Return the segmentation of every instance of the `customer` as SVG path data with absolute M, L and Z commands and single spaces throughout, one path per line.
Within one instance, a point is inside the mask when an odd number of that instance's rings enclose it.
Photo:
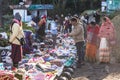
M 13 67 L 16 67 L 17 69 L 19 61 L 21 61 L 22 57 L 22 47 L 20 43 L 17 39 L 18 38 L 19 39 L 23 37 L 24 35 L 22 27 L 21 17 L 19 13 L 16 13 L 13 20 L 11 27 L 10 26 L 11 32 L 9 41 L 11 44 L 12 48 L 12 52 L 11 56 L 13 63 Z
M 42 15 L 42 16 L 38 24 L 39 28 L 37 31 L 37 37 L 41 40 L 39 41 L 43 42 L 45 38 L 45 34 L 46 24 L 46 17 L 47 19 L 46 15 Z
M 86 42 L 87 40 L 86 49 L 86 57 L 87 61 L 91 62 L 95 62 L 96 61 L 96 57 L 97 49 L 99 43 L 99 39 L 98 35 L 99 31 L 99 26 L 94 22 L 92 22 L 88 25 L 87 30 L 87 38 Z
M 104 62 L 105 63 L 109 63 L 110 61 L 110 47 L 113 47 L 111 46 L 115 44 L 115 30 L 114 26 L 108 17 L 104 16 L 103 19 L 102 25 L 101 25 L 99 33 L 99 37 L 101 38 L 99 50 L 99 61 L 103 63 Z
M 83 50 L 84 42 L 84 31 L 82 23 L 78 22 L 80 21 L 76 19 L 78 18 L 73 17 L 72 19 L 71 17 L 71 23 L 74 27 L 71 33 L 68 33 L 68 36 L 74 37 L 73 38 L 75 42 L 75 45 L 77 49 L 77 56 L 78 58 L 77 63 L 77 67 L 80 68 L 83 63 L 84 59 L 84 50 L 83 52 L 84 48 Z

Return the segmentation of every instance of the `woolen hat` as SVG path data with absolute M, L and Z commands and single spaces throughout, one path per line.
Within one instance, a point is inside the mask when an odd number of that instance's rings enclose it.
M 15 13 L 14 18 L 15 19 L 19 20 L 20 22 L 21 20 L 21 15 L 19 13 Z

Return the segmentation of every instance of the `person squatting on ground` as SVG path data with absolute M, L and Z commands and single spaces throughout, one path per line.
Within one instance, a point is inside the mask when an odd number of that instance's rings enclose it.
M 110 47 L 115 44 L 116 40 L 115 42 L 116 35 L 115 37 L 115 30 L 114 26 L 108 17 L 104 16 L 102 20 L 103 20 L 101 27 L 100 26 L 99 36 L 101 40 L 100 42 L 99 53 L 99 59 L 100 63 L 104 62 L 105 63 L 110 63 L 110 55 L 111 51 L 110 53 L 111 48 Z
M 71 17 L 71 23 L 74 27 L 71 33 L 68 33 L 67 36 L 69 36 L 73 37 L 74 41 L 75 41 L 75 45 L 77 49 L 77 59 L 78 57 L 77 63 L 77 67 L 80 68 L 83 63 L 84 59 L 84 50 L 83 52 L 84 48 L 83 50 L 84 44 L 84 31 L 82 23 L 78 22 L 77 18 L 73 17 L 72 19 Z
M 86 53 L 85 57 L 86 55 L 86 60 L 91 62 L 95 62 L 96 60 L 96 55 L 98 47 L 99 41 L 98 32 L 99 34 L 99 26 L 94 22 L 92 22 L 88 25 L 87 30 L 87 38 L 86 49 Z
M 12 24 L 10 28 L 11 32 L 10 36 L 9 43 L 11 43 L 12 51 L 11 57 L 13 62 L 13 67 L 16 67 L 17 69 L 19 61 L 21 61 L 22 57 L 22 46 L 18 40 L 19 39 L 23 37 L 24 35 L 22 26 L 21 17 L 19 13 L 16 13 L 13 20 Z M 17 38 L 18 38 L 18 39 L 17 40 Z

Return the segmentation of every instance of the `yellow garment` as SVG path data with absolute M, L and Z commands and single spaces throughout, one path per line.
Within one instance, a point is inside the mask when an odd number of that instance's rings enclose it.
M 9 41 L 10 42 L 14 44 L 20 45 L 20 42 L 15 38 L 17 37 L 19 39 L 23 37 L 24 35 L 23 31 L 22 26 L 18 25 L 20 24 L 14 23 L 11 30 L 12 30 L 12 34 L 11 32 Z
M 96 45 L 89 43 L 87 43 L 86 48 L 86 59 L 91 62 L 95 62 L 96 60 L 97 47 Z

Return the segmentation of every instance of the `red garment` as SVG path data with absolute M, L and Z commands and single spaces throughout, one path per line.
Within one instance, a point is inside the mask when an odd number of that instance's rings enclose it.
M 98 25 L 94 26 L 96 27 L 88 26 L 87 30 L 88 32 L 92 32 L 97 35 L 98 35 L 99 31 L 99 26 Z
M 104 17 L 106 18 L 106 22 L 103 22 L 100 29 L 99 33 L 99 37 L 103 37 L 108 39 L 109 40 L 115 39 L 115 31 L 114 26 L 108 17 Z
M 17 62 L 21 61 L 22 57 L 22 46 L 20 45 L 12 44 L 12 52 L 11 57 L 13 61 L 13 63 L 19 63 Z
M 87 41 L 94 44 L 97 44 L 98 39 L 99 27 L 100 26 L 96 25 L 93 27 L 89 25 L 87 29 Z

